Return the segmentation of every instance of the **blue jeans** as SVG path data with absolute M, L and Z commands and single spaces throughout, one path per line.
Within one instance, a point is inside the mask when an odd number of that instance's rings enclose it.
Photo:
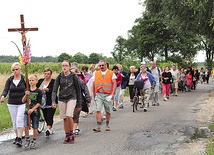
M 32 126 L 33 129 L 37 129 L 39 125 L 39 121 L 40 115 L 37 115 L 32 113 L 30 116 L 30 118 Z M 24 126 L 28 126 L 28 116 L 26 113 L 24 116 Z
M 116 89 L 116 91 L 114 97 L 114 101 L 118 101 L 120 91 L 121 87 L 122 86 L 118 86 Z

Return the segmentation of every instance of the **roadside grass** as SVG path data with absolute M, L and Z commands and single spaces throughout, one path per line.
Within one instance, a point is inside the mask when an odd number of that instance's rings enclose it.
M 8 110 L 7 104 L 4 104 L 7 102 L 3 103 L 0 103 L 0 119 L 1 117 L 0 122 L 0 131 L 2 131 L 4 129 L 11 128 L 12 126 L 11 118 Z
M 209 155 L 214 155 L 214 135 L 212 134 L 209 138 L 209 140 L 206 146 L 206 154 Z M 214 132 L 214 120 L 213 118 L 213 123 L 209 125 L 209 128 L 212 133 Z

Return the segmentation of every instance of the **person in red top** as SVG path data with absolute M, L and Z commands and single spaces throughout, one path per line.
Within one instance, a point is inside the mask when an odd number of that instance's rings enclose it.
M 116 92 L 114 98 L 114 104 L 112 108 L 113 111 L 116 111 L 117 110 L 118 100 L 120 92 L 122 80 L 122 76 L 119 72 L 119 70 L 118 66 L 114 65 L 116 66 L 113 66 L 112 70 L 115 74 L 117 78 L 116 81 L 117 85 Z

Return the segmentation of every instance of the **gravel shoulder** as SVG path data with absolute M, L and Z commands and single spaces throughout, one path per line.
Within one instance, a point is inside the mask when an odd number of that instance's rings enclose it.
M 207 129 L 208 127 L 203 125 L 205 124 L 209 125 L 211 122 L 213 118 L 214 110 L 214 90 L 210 92 L 210 93 L 201 105 L 200 103 L 197 108 L 199 109 L 196 114 L 196 118 L 195 119 L 199 124 L 200 128 Z M 206 153 L 206 144 L 208 143 L 208 139 L 199 138 L 199 139 L 192 141 L 189 143 L 185 143 L 180 146 L 176 153 L 178 155 L 185 154 L 185 155 L 189 154 L 194 155 L 205 155 Z

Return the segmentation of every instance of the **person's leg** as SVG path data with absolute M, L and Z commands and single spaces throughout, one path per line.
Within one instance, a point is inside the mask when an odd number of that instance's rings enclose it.
M 81 110 L 81 108 L 75 108 L 74 112 L 74 116 L 73 121 L 74 121 L 73 130 L 74 134 L 77 134 L 75 135 L 79 134 L 78 124 L 79 122 L 79 117 Z
M 150 97 L 151 88 L 148 88 L 144 90 L 144 110 L 146 113 L 147 110 Z
M 154 90 L 154 100 L 157 105 L 159 105 L 159 92 L 158 94 L 159 90 L 159 85 L 155 85 Z
M 74 123 L 73 120 L 74 114 L 74 110 L 76 106 L 76 100 L 69 100 L 67 103 L 66 113 L 67 127 L 67 131 L 69 131 L 65 133 L 69 133 L 69 139 L 70 137 L 69 141 L 71 142 L 74 142 L 73 125 Z
M 24 121 L 25 104 L 21 104 L 23 105 L 17 105 L 18 108 L 17 113 L 16 121 L 17 131 L 17 135 L 18 139 L 17 140 L 17 144 L 18 146 L 22 146 L 22 137 L 23 133 Z
M 18 122 L 16 122 L 18 110 L 18 106 L 17 105 L 7 104 L 9 112 L 10 113 L 12 122 L 13 128 L 16 134 L 16 137 L 18 137 L 17 133 L 18 135 L 17 130 L 17 124 L 16 123 Z
M 151 93 L 150 98 L 152 102 L 152 105 L 155 105 L 156 104 L 155 99 L 155 88 L 153 88 L 152 90 L 151 88 Z
M 134 86 L 135 85 L 129 85 L 129 89 L 130 101 L 133 102 L 134 94 L 134 90 L 133 92 Z
M 46 134 L 47 136 L 53 133 L 52 129 L 51 131 L 53 125 L 54 119 L 54 114 L 56 110 L 57 109 L 50 108 L 46 108 L 45 110 L 44 108 L 46 115 L 46 119 L 47 127 Z
M 97 127 L 93 129 L 93 131 L 98 132 L 102 131 L 101 130 L 100 127 L 101 129 L 102 116 L 101 109 L 102 111 L 103 105 L 103 101 L 105 96 L 102 95 L 104 94 L 97 93 L 96 96 L 96 115 Z
M 120 87 L 118 87 L 117 86 L 116 91 L 114 98 L 114 104 L 112 109 L 114 110 L 112 111 L 116 111 L 118 103 L 118 99 L 120 91 Z
M 163 83 L 162 85 L 163 97 L 164 101 L 168 100 L 167 99 L 167 95 L 166 97 L 167 91 L 166 93 L 167 89 L 167 86 L 165 85 L 168 85 Z
M 123 106 L 124 98 L 125 90 L 127 89 L 121 89 L 120 92 L 120 103 L 119 108 L 121 108 L 122 110 Z
M 168 100 L 169 98 L 170 92 L 171 84 L 166 84 L 166 96 Z
M 106 114 L 106 131 L 110 131 L 109 122 L 110 122 L 111 110 L 111 106 L 112 102 L 110 101 L 104 100 L 104 106 Z

